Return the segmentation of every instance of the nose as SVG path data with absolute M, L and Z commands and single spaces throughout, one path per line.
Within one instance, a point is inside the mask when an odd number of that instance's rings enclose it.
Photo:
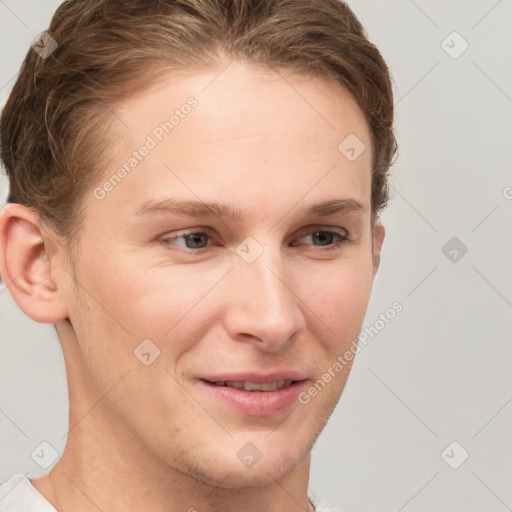
M 270 248 L 267 244 L 258 258 L 250 263 L 237 254 L 234 255 L 234 267 L 227 277 L 228 281 L 226 290 L 228 302 L 224 316 L 225 328 L 232 339 L 254 343 L 261 349 L 271 352 L 281 352 L 291 341 L 293 336 L 305 326 L 306 322 L 300 306 L 301 300 L 296 291 L 297 284 L 294 280 L 294 274 L 286 266 L 279 248 Z

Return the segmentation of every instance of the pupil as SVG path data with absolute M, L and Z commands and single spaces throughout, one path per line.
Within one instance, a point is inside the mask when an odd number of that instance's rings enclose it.
M 322 243 L 323 240 L 325 242 L 327 238 L 327 242 L 320 245 L 328 245 L 332 243 L 332 240 L 329 240 L 333 237 L 333 233 L 326 232 L 324 231 L 320 231 L 322 232 L 317 232 L 313 233 L 313 237 L 318 236 L 318 237 Z
M 203 233 L 194 233 L 186 236 L 186 238 L 188 242 L 192 242 L 192 247 L 189 246 L 189 248 L 197 248 L 197 246 L 193 244 L 200 243 L 201 241 L 201 237 L 203 237 L 203 240 L 206 235 Z

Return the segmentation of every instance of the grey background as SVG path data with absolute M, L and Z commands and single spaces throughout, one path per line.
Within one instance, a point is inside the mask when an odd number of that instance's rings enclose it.
M 340 403 L 314 449 L 310 489 L 346 511 L 512 511 L 512 374 L 510 370 L 512 351 L 512 199 L 512 124 L 512 0 L 477 0 L 354 0 L 349 2 L 388 62 L 394 76 L 400 156 L 392 172 L 392 203 L 383 218 L 387 231 L 382 261 L 364 326 L 369 327 L 397 300 L 404 309 L 373 338 L 358 356 Z M 63 361 L 53 327 L 30 322 L 17 308 L 3 284 L 0 289 L 0 482 L 18 472 L 31 476 L 47 473 L 30 458 L 35 447 L 45 440 L 62 453 L 67 429 L 67 393 Z M 47 26 L 57 1 L 0 0 L 1 102 L 5 101 L 30 42 Z M 459 36 L 448 36 L 456 30 L 470 47 L 456 59 L 452 56 L 464 46 Z M 2 205 L 7 193 L 5 175 L 0 178 Z M 441 454 L 454 440 L 459 444 L 443 458 Z M 465 449 L 470 457 L 456 469 L 448 466 L 460 464 Z M 442 247 L 455 236 L 459 246 Z M 462 257 L 461 243 L 468 249 Z

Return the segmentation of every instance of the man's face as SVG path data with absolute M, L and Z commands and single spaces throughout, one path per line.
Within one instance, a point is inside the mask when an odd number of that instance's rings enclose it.
M 65 298 L 78 343 L 63 342 L 72 396 L 88 396 L 90 404 L 104 395 L 101 406 L 80 421 L 101 423 L 107 416 L 117 439 L 137 445 L 179 471 L 222 486 L 261 485 L 286 477 L 307 455 L 341 395 L 351 364 L 333 372 L 334 362 L 349 349 L 359 333 L 371 291 L 374 269 L 370 204 L 371 178 L 371 142 L 364 116 L 350 96 L 334 84 L 268 72 L 233 63 L 226 68 L 179 75 L 141 93 L 115 111 L 119 118 L 111 128 L 117 142 L 106 173 L 87 197 L 74 279 L 70 277 Z M 178 215 L 170 206 L 170 200 L 222 204 L 241 215 L 235 218 L 204 213 Z M 304 213 L 313 205 L 336 200 L 351 200 L 339 211 L 326 215 Z M 332 378 L 306 404 L 298 400 L 330 367 Z M 357 158 L 340 143 L 353 133 L 367 148 Z M 263 383 L 268 391 L 239 389 Z M 173 128 L 159 126 L 174 114 Z

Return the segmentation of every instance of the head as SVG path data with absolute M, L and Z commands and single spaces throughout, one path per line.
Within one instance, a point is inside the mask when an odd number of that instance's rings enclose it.
M 378 217 L 388 200 L 387 175 L 395 152 L 391 82 L 386 64 L 349 8 L 339 0 L 250 0 L 88 1 L 63 2 L 47 30 L 58 46 L 45 58 L 31 48 L 1 117 L 1 155 L 10 180 L 10 201 L 0 219 L 2 275 L 15 301 L 31 319 L 56 325 L 66 361 L 71 411 L 103 395 L 100 411 L 76 425 L 77 431 L 95 425 L 127 437 L 163 463 L 207 483 L 228 487 L 261 485 L 289 475 L 308 454 L 340 397 L 353 361 L 334 365 L 358 339 L 379 261 L 385 231 Z M 244 401 L 214 382 L 286 380 L 274 407 Z M 313 386 L 326 371 L 333 377 L 308 401 L 296 397 Z M 245 450 L 258 461 L 253 465 L 244 464 Z

